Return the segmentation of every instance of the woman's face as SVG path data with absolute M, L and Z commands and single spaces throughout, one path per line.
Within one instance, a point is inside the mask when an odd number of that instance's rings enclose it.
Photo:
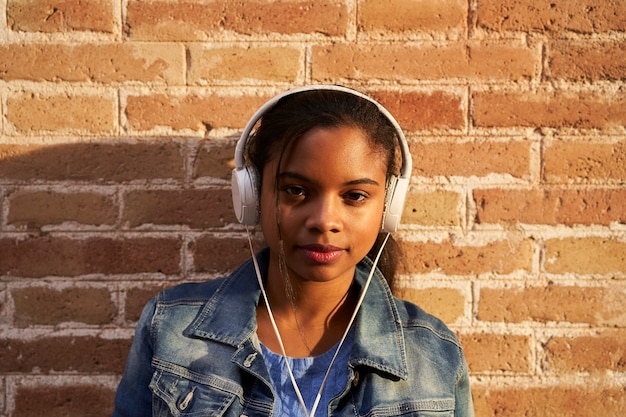
M 273 261 L 277 260 L 280 236 L 282 236 L 287 266 L 291 278 L 296 280 L 327 281 L 338 279 L 352 280 L 355 266 L 370 250 L 380 230 L 384 207 L 386 180 L 386 159 L 382 153 L 370 145 L 361 130 L 351 127 L 316 128 L 306 134 L 285 151 L 277 179 L 276 172 L 278 157 L 272 158 L 264 167 L 261 197 L 261 223 Z

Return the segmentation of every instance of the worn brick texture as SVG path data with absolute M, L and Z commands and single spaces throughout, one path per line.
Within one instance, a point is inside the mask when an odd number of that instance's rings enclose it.
M 323 82 L 353 86 L 383 102 L 405 129 L 414 159 L 413 178 L 398 239 L 405 254 L 395 292 L 442 318 L 460 336 L 469 364 L 477 417 L 626 416 L 626 21 L 626 3 L 622 0 L 287 0 L 283 1 L 181 0 L 0 0 L 0 417 L 49 416 L 110 416 L 114 393 L 142 307 L 159 290 L 180 282 L 212 279 L 225 274 L 249 256 L 244 229 L 235 222 L 229 191 L 234 143 L 250 115 L 267 99 L 290 86 Z

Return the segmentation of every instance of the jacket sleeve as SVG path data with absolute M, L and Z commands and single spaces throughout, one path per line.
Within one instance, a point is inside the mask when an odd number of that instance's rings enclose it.
M 455 390 L 456 394 L 455 403 L 455 408 L 454 417 L 474 417 L 474 412 L 472 396 L 470 388 L 470 383 L 466 361 L 461 350 L 461 365 L 458 372 Z
M 145 307 L 135 330 L 135 336 L 128 357 L 124 373 L 116 393 L 114 406 L 113 417 L 152 417 L 152 394 L 149 386 L 153 373 L 152 363 L 153 350 L 151 334 L 151 326 L 156 304 L 156 299 L 152 299 Z

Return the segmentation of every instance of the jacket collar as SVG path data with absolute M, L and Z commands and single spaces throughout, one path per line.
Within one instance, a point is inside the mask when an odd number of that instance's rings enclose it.
M 404 379 L 408 376 L 403 330 L 397 307 L 390 290 L 380 271 L 376 270 L 354 324 L 355 334 L 350 360 L 351 366 L 365 366 L 390 374 L 394 377 Z M 239 347 L 245 342 L 256 338 L 256 308 L 261 295 L 252 261 L 248 260 L 224 280 L 221 286 L 209 299 L 203 307 L 200 313 L 187 329 L 186 334 L 209 339 Z M 358 264 L 354 280 L 362 290 L 372 267 L 372 262 L 366 258 Z M 269 260 L 269 251 L 265 248 L 257 256 L 259 267 L 262 274 L 266 274 Z

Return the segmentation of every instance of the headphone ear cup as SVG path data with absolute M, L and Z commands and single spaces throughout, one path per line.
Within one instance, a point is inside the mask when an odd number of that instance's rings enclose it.
M 409 179 L 407 178 L 392 176 L 389 183 L 388 190 L 383 217 L 382 227 L 382 231 L 391 233 L 396 231 L 400 223 L 409 184 Z
M 237 220 L 242 224 L 254 226 L 259 222 L 259 206 L 258 202 L 259 176 L 257 170 L 253 167 L 247 166 L 239 169 L 234 169 L 232 174 L 231 183 L 233 206 Z

